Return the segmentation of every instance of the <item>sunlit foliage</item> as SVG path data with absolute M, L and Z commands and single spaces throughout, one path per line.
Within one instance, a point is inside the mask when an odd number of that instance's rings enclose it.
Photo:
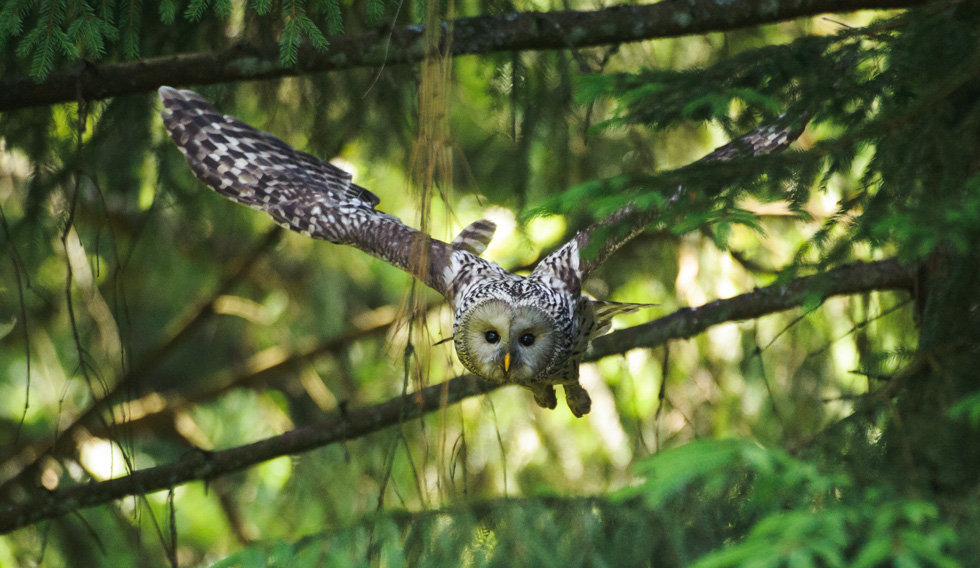
M 355 171 L 357 182 L 382 196 L 382 209 L 413 223 L 420 218 L 413 158 L 425 152 L 419 108 L 431 123 L 447 116 L 452 179 L 436 179 L 430 212 L 432 234 L 445 239 L 473 220 L 488 216 L 500 226 L 489 255 L 507 268 L 524 269 L 587 224 L 630 202 L 661 212 L 646 232 L 619 252 L 585 286 L 590 294 L 614 300 L 659 303 L 660 307 L 616 320 L 624 328 L 764 286 L 864 261 L 898 257 L 916 276 L 915 290 L 812 300 L 789 312 L 715 326 L 702 335 L 582 365 L 582 377 L 596 404 L 586 420 L 540 409 L 519 389 L 507 388 L 353 441 L 267 462 L 240 473 L 98 507 L 0 536 L 0 565 L 429 566 L 961 566 L 980 558 L 978 349 L 980 342 L 980 12 L 971 2 L 939 2 L 902 14 L 813 19 L 740 31 L 604 48 L 475 56 L 454 60 L 439 105 L 418 99 L 419 68 L 393 66 L 199 90 L 221 110 Z M 434 343 L 451 333 L 450 315 L 432 294 L 424 340 L 403 326 L 406 276 L 355 251 L 280 232 L 266 217 L 227 202 L 201 186 L 162 131 L 153 94 L 3 113 L 0 126 L 0 502 L 24 502 L 50 489 L 87 483 L 280 434 L 335 412 L 382 402 L 411 388 L 410 368 L 425 367 L 433 385 L 463 372 L 448 345 L 408 350 L 409 341 Z M 3 73 L 42 76 L 79 58 L 107 61 L 227 47 L 233 41 L 278 42 L 288 65 L 298 41 L 390 22 L 418 22 L 427 5 L 382 2 L 90 2 L 13 0 L 0 7 L 0 51 Z M 779 116 L 810 121 L 796 146 L 779 155 L 684 167 L 726 141 Z M 593 4 L 532 5 L 485 2 L 455 5 L 459 14 L 594 8 Z
M 91 62 L 107 59 L 135 59 L 147 55 L 143 42 L 149 26 L 173 26 L 179 20 L 181 24 L 196 24 L 210 16 L 220 21 L 231 21 L 230 31 L 241 26 L 244 20 L 268 16 L 274 13 L 277 19 L 273 25 L 278 29 L 281 65 L 290 66 L 296 64 L 300 43 L 305 40 L 318 49 L 325 49 L 329 43 L 325 36 L 343 32 L 342 8 L 339 0 L 247 0 L 163 0 L 145 3 L 140 0 L 11 0 L 0 7 L 0 46 L 12 44 L 19 61 L 28 63 L 30 75 L 41 81 L 58 64 L 69 64 L 81 59 Z M 394 10 L 398 4 L 379 0 L 369 0 L 366 4 L 369 23 L 376 26 L 388 9 Z

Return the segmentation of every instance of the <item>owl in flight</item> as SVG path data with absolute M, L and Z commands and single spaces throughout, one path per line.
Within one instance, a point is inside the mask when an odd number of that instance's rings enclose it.
M 527 277 L 518 276 L 481 257 L 496 228 L 491 221 L 479 220 L 465 228 L 450 244 L 432 238 L 375 209 L 380 198 L 352 182 L 350 174 L 309 154 L 295 150 L 280 139 L 216 111 L 212 105 L 192 91 L 161 87 L 162 115 L 167 130 L 197 176 L 215 191 L 233 200 L 265 212 L 285 228 L 334 243 L 350 245 L 406 271 L 447 298 L 454 312 L 453 339 L 459 359 L 467 369 L 491 383 L 513 383 L 531 390 L 538 405 L 552 410 L 557 403 L 554 385 L 562 385 L 570 411 L 578 418 L 588 413 L 592 402 L 579 383 L 579 365 L 592 339 L 608 331 L 613 316 L 637 310 L 645 305 L 592 300 L 581 293 L 582 282 L 606 257 L 643 229 L 653 215 L 628 207 L 580 233 L 537 265 Z M 756 130 L 703 159 L 724 160 L 743 150 L 750 155 L 783 148 L 796 137 L 784 129 Z M 602 225 L 608 228 L 606 240 L 580 256 Z

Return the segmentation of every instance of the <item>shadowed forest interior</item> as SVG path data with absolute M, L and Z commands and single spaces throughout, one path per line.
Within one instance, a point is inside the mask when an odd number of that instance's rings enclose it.
M 292 0 L 16 1 L 0 10 L 0 566 L 971 566 L 980 555 L 980 166 L 980 10 L 973 2 L 909 0 L 815 0 L 802 7 L 672 0 L 651 4 Z M 522 276 L 583 229 L 630 205 L 646 213 L 646 229 L 605 261 L 582 286 L 595 299 L 656 305 L 614 319 L 612 332 L 594 341 L 579 371 L 592 411 L 576 419 L 560 396 L 556 410 L 540 408 L 526 389 L 485 383 L 463 368 L 452 344 L 453 311 L 441 296 L 390 265 L 357 250 L 283 230 L 266 215 L 223 198 L 198 180 L 163 127 L 157 87 L 191 88 L 225 113 L 352 173 L 354 182 L 381 197 L 378 209 L 447 243 L 474 220 L 489 219 L 498 229 L 483 257 Z M 750 135 L 774 124 L 793 135 L 790 147 L 755 153 Z M 722 147 L 726 159 L 701 159 Z

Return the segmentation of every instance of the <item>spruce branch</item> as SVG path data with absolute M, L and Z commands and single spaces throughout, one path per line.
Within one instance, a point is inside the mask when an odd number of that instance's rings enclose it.
M 364 67 L 414 63 L 424 58 L 424 26 L 410 25 L 356 35 L 323 38 L 328 48 L 321 50 L 307 41 L 297 43 L 296 65 L 284 65 L 278 45 L 253 46 L 241 45 L 218 51 L 173 55 L 111 65 L 84 64 L 73 70 L 50 72 L 42 82 L 25 76 L 0 79 L 0 111 L 84 100 L 92 100 L 155 91 L 160 85 L 189 86 L 275 78 Z M 462 18 L 446 23 L 444 31 L 452 28 L 451 55 L 487 54 L 500 52 L 583 48 L 732 30 L 820 14 L 851 12 L 859 10 L 905 8 L 926 4 L 930 0 L 801 0 L 794 2 L 772 2 L 768 0 L 742 0 L 738 2 L 718 2 L 714 0 L 666 0 L 654 4 L 618 6 L 594 11 L 528 12 Z
M 131 495 L 142 495 L 194 481 L 207 481 L 281 456 L 294 455 L 341 441 L 356 439 L 453 404 L 470 397 L 492 391 L 502 385 L 489 384 L 469 374 L 373 406 L 337 412 L 320 422 L 254 443 L 215 452 L 191 451 L 177 462 L 137 471 L 119 478 L 51 491 L 0 510 L 0 534 L 5 534 L 47 519 L 52 519 L 77 510 L 107 503 Z M 785 284 L 776 284 L 728 299 L 718 300 L 696 308 L 685 308 L 652 322 L 612 333 L 596 340 L 585 360 L 591 361 L 637 348 L 652 348 L 673 339 L 690 338 L 717 324 L 756 318 L 801 306 L 813 306 L 832 296 L 894 290 L 912 291 L 914 280 L 913 272 L 893 259 L 873 262 L 850 264 L 816 275 L 797 278 Z

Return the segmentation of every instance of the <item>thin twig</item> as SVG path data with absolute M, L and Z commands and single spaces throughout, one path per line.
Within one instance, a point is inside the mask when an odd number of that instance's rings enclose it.
M 19 484 L 28 476 L 36 472 L 42 460 L 52 456 L 61 455 L 70 449 L 62 444 L 70 444 L 74 432 L 79 428 L 90 424 L 94 419 L 103 420 L 101 413 L 106 404 L 114 400 L 115 395 L 122 392 L 156 367 L 186 339 L 214 314 L 213 305 L 219 297 L 228 293 L 250 270 L 261 254 L 277 242 L 283 230 L 277 227 L 268 232 L 244 257 L 225 279 L 214 293 L 180 323 L 146 356 L 101 397 L 93 395 L 94 402 L 52 441 L 47 449 L 43 450 L 36 448 L 31 449 L 30 454 L 37 457 L 32 459 L 14 476 L 4 481 L 0 487 L 0 497 L 9 495 L 12 487 Z M 24 452 L 25 443 L 11 451 L 11 455 L 19 455 Z M 84 360 L 80 360 L 80 365 L 87 365 Z
M 77 510 L 102 504 L 130 495 L 141 495 L 193 481 L 207 481 L 277 457 L 298 454 L 330 444 L 361 437 L 415 418 L 476 395 L 490 392 L 503 385 L 490 384 L 469 375 L 450 380 L 448 385 L 433 385 L 418 392 L 395 397 L 378 405 L 352 410 L 342 409 L 320 422 L 250 444 L 216 452 L 192 451 L 176 462 L 132 473 L 120 478 L 48 492 L 0 511 L 0 535 Z M 718 323 L 756 318 L 802 305 L 818 290 L 822 297 L 863 293 L 875 290 L 912 290 L 913 274 L 893 259 L 843 266 L 820 275 L 799 278 L 786 284 L 774 285 L 725 300 L 718 300 L 697 308 L 680 310 L 650 323 L 618 331 L 596 340 L 585 360 L 590 361 L 638 347 L 653 347 L 664 344 L 667 340 L 691 337 Z

